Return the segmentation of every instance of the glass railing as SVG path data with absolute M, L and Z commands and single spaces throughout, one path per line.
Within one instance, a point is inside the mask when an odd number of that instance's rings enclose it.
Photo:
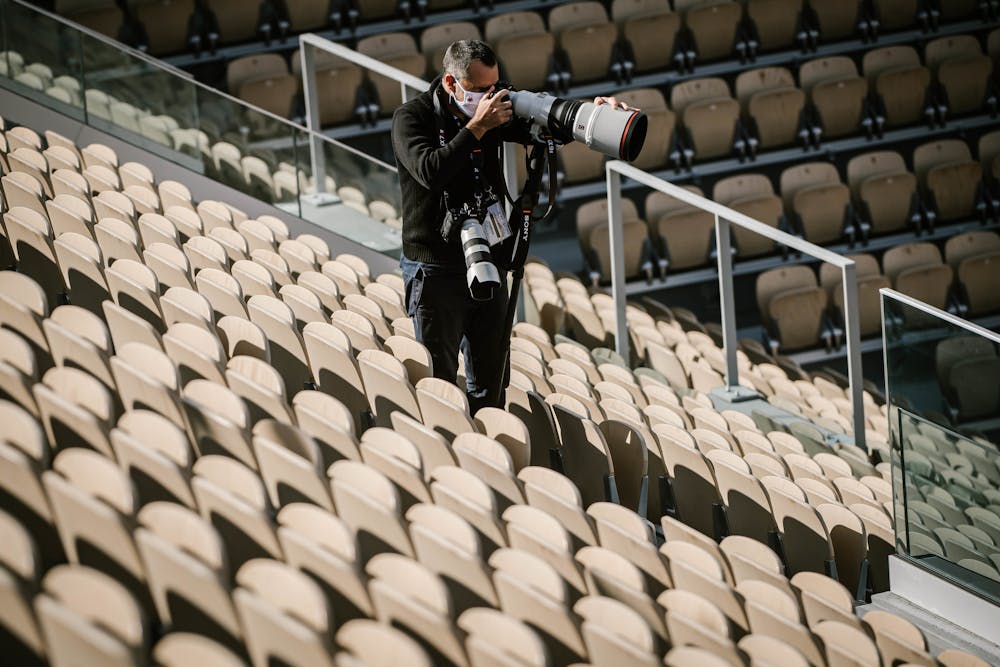
M 19 0 L 0 0 L 0 85 L 113 136 L 385 254 L 396 256 L 400 251 L 398 177 L 395 168 L 321 134 L 312 143 L 310 130 L 197 82 L 189 74 Z M 311 146 L 323 147 L 323 197 L 316 197 Z
M 889 407 L 897 552 L 944 578 L 995 602 L 1000 600 L 1000 448 L 1000 340 L 997 334 L 890 290 L 882 290 L 887 398 Z

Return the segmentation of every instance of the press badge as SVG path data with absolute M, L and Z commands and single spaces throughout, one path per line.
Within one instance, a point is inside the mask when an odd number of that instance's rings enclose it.
M 487 241 L 491 247 L 496 245 L 502 242 L 511 236 L 511 231 L 505 214 L 502 206 L 498 201 L 494 201 L 486 208 L 483 226 Z

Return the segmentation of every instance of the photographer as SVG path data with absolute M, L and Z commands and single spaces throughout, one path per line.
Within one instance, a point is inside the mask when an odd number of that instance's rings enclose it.
M 471 413 L 486 406 L 498 387 L 506 387 L 508 340 L 504 340 L 503 323 L 508 304 L 505 255 L 499 251 L 509 234 L 504 208 L 504 191 L 501 163 L 503 141 L 530 144 L 529 121 L 514 119 L 507 89 L 497 89 L 499 74 L 496 57 L 488 45 L 478 40 L 460 40 L 450 45 L 443 58 L 444 76 L 434 79 L 429 90 L 398 108 L 393 116 L 392 141 L 402 192 L 403 251 L 401 265 L 405 286 L 407 312 L 414 322 L 416 337 L 430 350 L 435 378 L 456 381 L 459 349 L 465 355 L 466 385 Z M 478 220 L 487 234 L 499 274 L 499 285 L 486 300 L 474 299 L 466 280 L 467 267 L 461 228 L 470 219 Z M 593 103 L 619 106 L 615 98 L 597 98 Z M 469 242 L 470 252 L 482 246 Z

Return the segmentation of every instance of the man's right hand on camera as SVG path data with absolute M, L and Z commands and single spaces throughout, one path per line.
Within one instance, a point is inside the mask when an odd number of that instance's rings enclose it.
M 493 88 L 491 88 L 479 103 L 476 112 L 465 127 L 480 140 L 486 132 L 507 123 L 511 120 L 513 113 L 508 89 L 502 89 L 491 95 Z

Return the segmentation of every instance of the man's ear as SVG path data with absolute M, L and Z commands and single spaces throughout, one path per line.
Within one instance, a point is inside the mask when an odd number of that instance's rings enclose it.
M 442 83 L 446 91 L 447 92 L 452 95 L 455 95 L 456 91 L 455 82 L 455 77 L 449 73 L 445 73 L 442 80 Z

